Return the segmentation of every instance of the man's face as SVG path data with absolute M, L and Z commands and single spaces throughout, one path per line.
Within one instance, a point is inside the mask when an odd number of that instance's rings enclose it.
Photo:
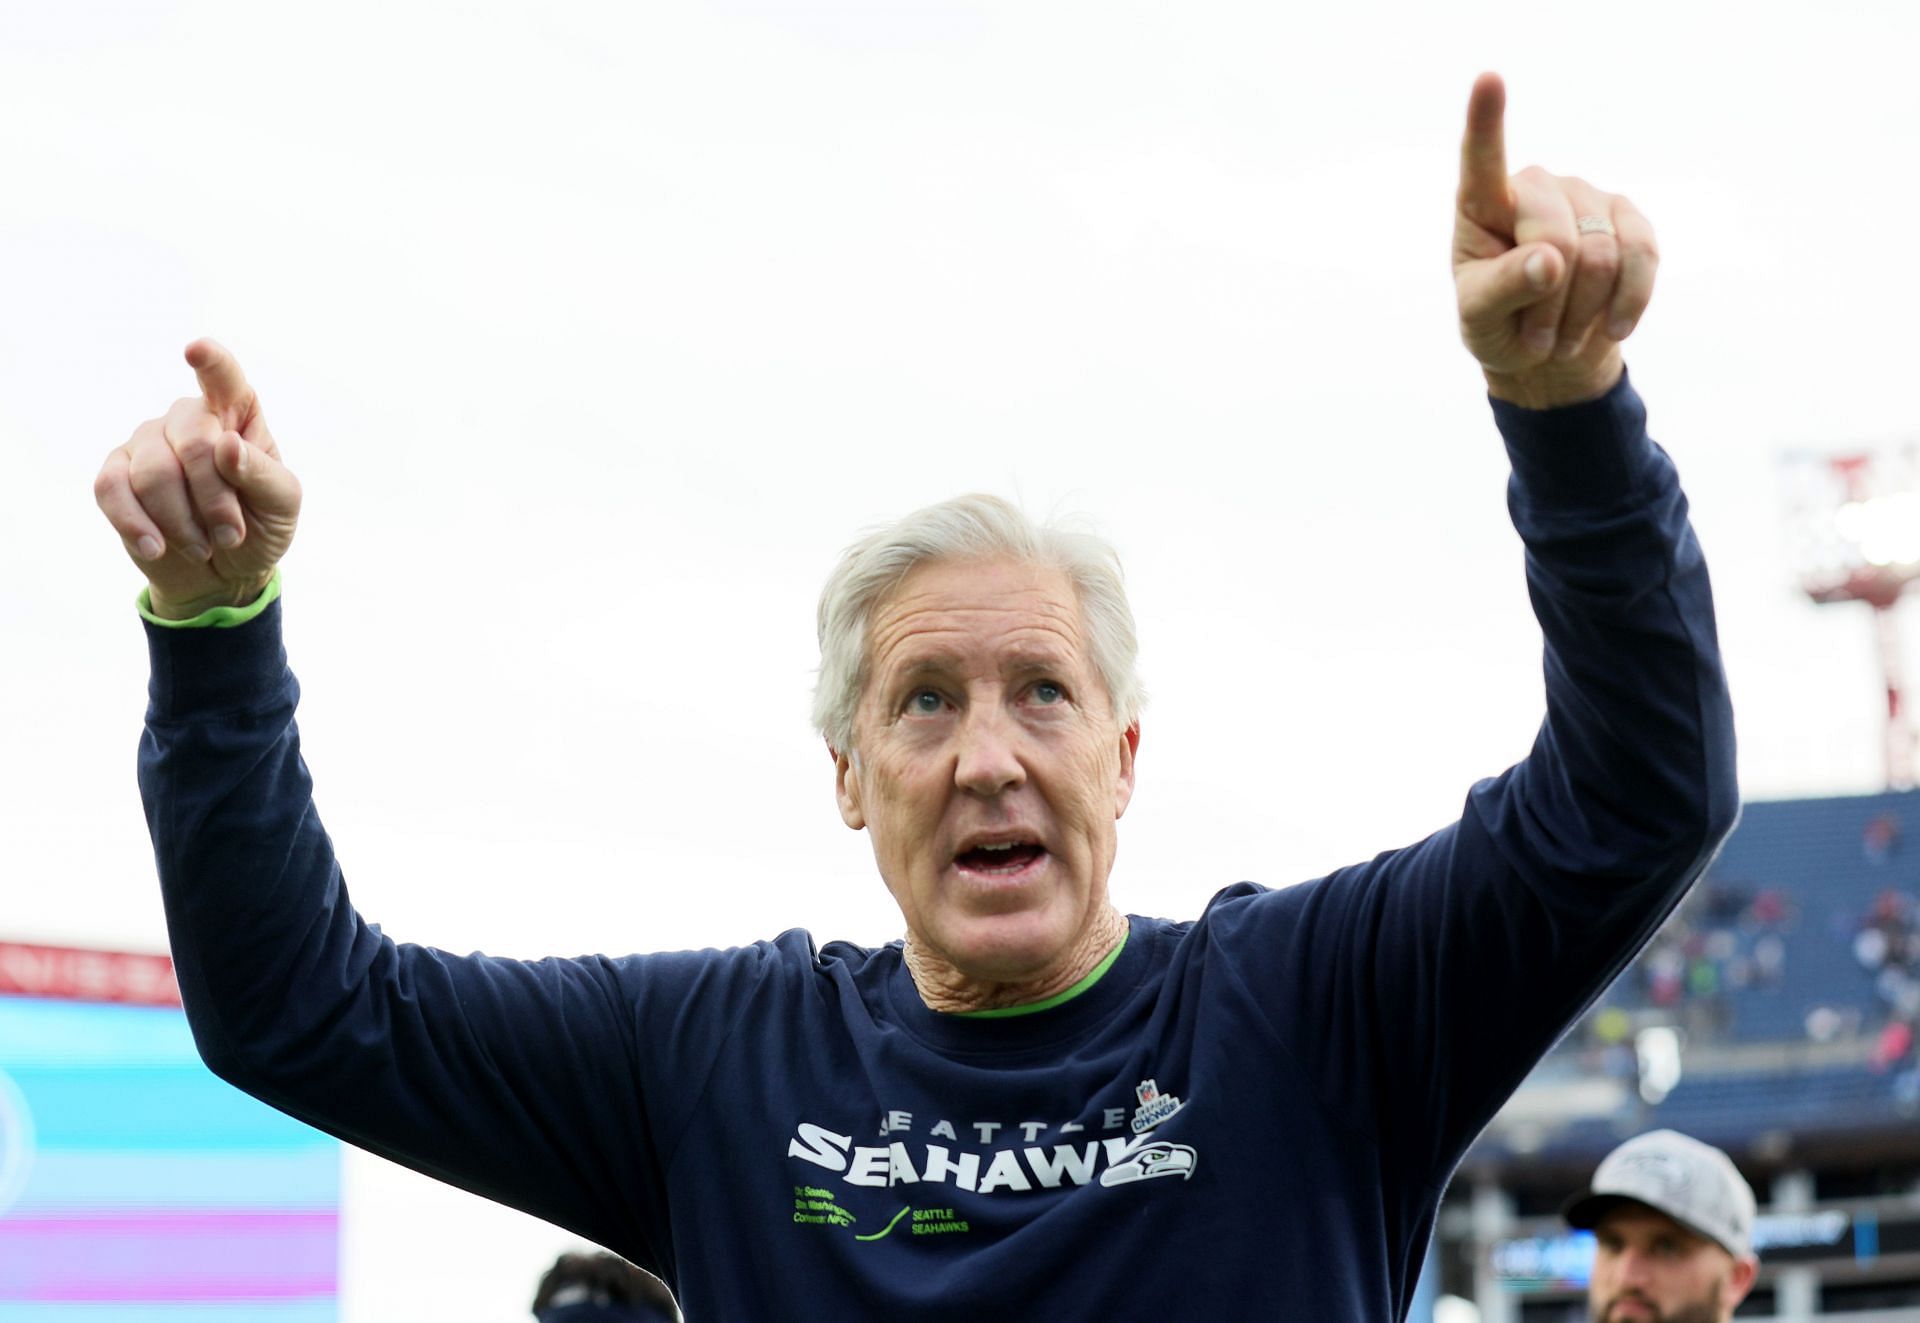
M 1595 1323 L 1724 1323 L 1751 1286 L 1756 1271 L 1752 1260 L 1737 1260 L 1721 1246 L 1692 1232 L 1665 1215 L 1637 1203 L 1623 1203 L 1606 1213 L 1595 1228 L 1596 1254 L 1589 1290 L 1590 1314 Z
M 868 634 L 869 677 L 854 721 L 857 759 L 840 750 L 837 792 L 846 823 L 869 830 L 881 875 L 900 906 L 914 944 L 971 978 L 1002 983 L 1041 979 L 1067 960 L 1104 906 L 1116 841 L 1115 824 L 1130 798 L 1137 729 L 1118 727 L 1103 683 L 1091 661 L 1076 593 L 1063 571 L 1006 560 L 933 561 L 917 567 L 875 611 Z

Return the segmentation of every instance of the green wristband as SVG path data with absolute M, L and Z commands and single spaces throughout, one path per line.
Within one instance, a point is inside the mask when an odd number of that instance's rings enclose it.
M 281 571 L 277 567 L 274 575 L 255 601 L 245 606 L 216 606 L 187 619 L 165 619 L 152 614 L 149 589 L 142 589 L 136 599 L 136 606 L 143 619 L 157 626 L 168 628 L 231 628 L 250 622 L 280 596 L 282 582 Z

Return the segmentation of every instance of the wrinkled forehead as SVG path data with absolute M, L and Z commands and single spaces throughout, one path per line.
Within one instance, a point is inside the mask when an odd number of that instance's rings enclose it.
M 1001 667 L 1026 663 L 1080 666 L 1086 661 L 1086 628 L 1078 595 L 1067 573 L 1054 566 L 1002 558 L 928 561 L 912 569 L 874 608 L 868 621 L 866 654 L 870 679 L 911 669 Z

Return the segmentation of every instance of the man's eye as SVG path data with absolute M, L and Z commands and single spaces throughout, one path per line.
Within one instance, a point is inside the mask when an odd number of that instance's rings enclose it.
M 944 704 L 940 694 L 927 688 L 914 693 L 908 700 L 907 711 L 920 715 L 934 715 L 941 711 Z
M 1032 691 L 1035 700 L 1042 704 L 1049 705 L 1061 702 L 1065 697 L 1064 690 L 1056 683 L 1049 681 L 1042 681 L 1035 685 Z

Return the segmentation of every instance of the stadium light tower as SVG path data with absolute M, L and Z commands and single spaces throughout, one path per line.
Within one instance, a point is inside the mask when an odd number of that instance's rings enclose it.
M 1910 444 L 1900 449 L 1832 456 L 1795 455 L 1787 458 L 1788 481 L 1795 498 L 1791 515 L 1800 585 L 1815 603 L 1864 602 L 1873 610 L 1886 702 L 1884 747 L 1887 788 L 1910 789 L 1915 783 L 1915 729 L 1907 708 L 1896 608 L 1907 585 L 1920 576 L 1920 448 Z

